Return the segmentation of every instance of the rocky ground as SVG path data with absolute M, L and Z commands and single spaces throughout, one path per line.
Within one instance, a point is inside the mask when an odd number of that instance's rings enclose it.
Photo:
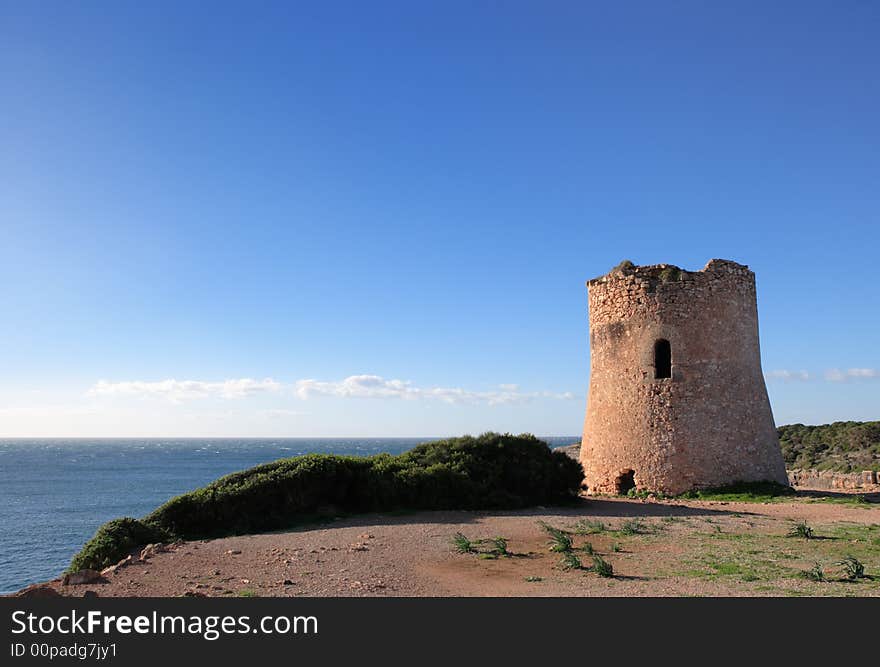
M 776 596 L 799 595 L 880 596 L 880 504 L 853 504 L 845 494 L 826 495 L 802 494 L 798 498 L 766 503 L 702 501 L 652 501 L 617 498 L 583 498 L 576 506 L 509 512 L 427 512 L 345 518 L 307 529 L 153 547 L 88 583 L 58 580 L 29 589 L 28 595 L 109 596 L 562 596 Z M 586 569 L 565 569 L 560 554 L 549 551 L 549 535 L 542 523 L 571 532 L 574 553 Z M 477 544 L 477 553 L 458 553 L 451 542 L 456 532 L 475 542 L 496 537 L 506 538 L 509 555 L 493 556 L 490 542 Z M 865 566 L 865 576 L 849 581 L 842 560 L 849 555 Z M 600 577 L 593 569 L 591 550 L 613 566 L 613 577 Z M 813 530 L 813 539 L 786 536 L 802 520 Z M 804 572 L 818 573 L 817 563 L 824 581 L 811 580 Z

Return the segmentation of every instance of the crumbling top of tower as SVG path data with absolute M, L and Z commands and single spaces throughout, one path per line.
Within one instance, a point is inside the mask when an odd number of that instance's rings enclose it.
M 687 271 L 673 264 L 637 265 L 628 260 L 623 261 L 607 273 L 587 281 L 587 285 L 608 281 L 617 278 L 628 276 L 652 282 L 660 282 L 667 283 L 684 281 L 689 278 L 707 274 L 737 274 L 752 273 L 747 266 L 725 259 L 711 259 L 700 271 Z

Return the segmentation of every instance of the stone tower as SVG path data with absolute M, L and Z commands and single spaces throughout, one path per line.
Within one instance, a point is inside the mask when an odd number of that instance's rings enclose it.
M 589 306 L 591 373 L 581 452 L 586 484 L 590 493 L 625 493 L 631 488 L 677 494 L 691 489 L 728 485 L 740 481 L 772 481 L 787 485 L 788 481 L 761 368 L 754 273 L 747 266 L 713 258 L 701 271 L 689 272 L 670 265 L 638 266 L 625 262 L 606 275 L 587 282 Z

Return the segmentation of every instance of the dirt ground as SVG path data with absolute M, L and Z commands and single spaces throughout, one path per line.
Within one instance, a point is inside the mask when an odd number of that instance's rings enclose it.
M 620 498 L 583 498 L 575 506 L 508 512 L 427 512 L 346 518 L 301 530 L 182 543 L 109 574 L 100 583 L 64 586 L 58 579 L 50 585 L 64 595 L 81 596 L 90 590 L 100 596 L 509 596 L 880 596 L 880 497 L 869 504 L 849 504 L 845 496 L 816 497 L 801 493 L 798 498 L 766 503 L 702 501 L 649 501 Z M 542 523 L 571 532 L 575 554 L 585 569 L 563 569 L 560 554 L 549 551 L 549 535 Z M 456 552 L 452 539 L 457 532 L 473 541 L 506 537 L 509 556 Z M 865 576 L 850 582 L 840 561 L 851 554 L 865 566 Z M 594 570 L 589 548 L 613 566 L 613 577 L 600 577 Z M 813 539 L 787 536 L 796 522 L 805 521 L 813 531 Z M 818 563 L 825 581 L 814 581 L 803 575 Z M 490 552 L 492 543 L 480 543 L 477 551 Z

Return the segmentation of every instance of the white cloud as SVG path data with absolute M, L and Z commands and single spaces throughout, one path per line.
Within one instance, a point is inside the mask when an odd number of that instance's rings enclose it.
M 135 381 L 112 382 L 105 380 L 98 381 L 88 392 L 88 396 L 139 396 L 164 398 L 174 402 L 179 402 L 184 400 L 217 397 L 228 399 L 242 398 L 259 393 L 278 391 L 283 387 L 280 383 L 270 378 L 259 380 L 248 378 L 242 378 L 213 382 L 169 379 L 151 382 Z
M 269 419 L 281 419 L 291 417 L 296 417 L 310 415 L 310 412 L 301 411 L 286 409 L 268 409 L 261 412 L 263 416 Z
M 841 382 L 853 379 L 869 379 L 880 378 L 880 369 L 864 368 L 852 368 L 843 370 L 834 368 L 826 371 L 825 376 L 826 380 L 834 382 Z
M 547 398 L 565 400 L 575 398 L 571 392 L 560 393 L 544 392 L 521 392 L 517 385 L 505 384 L 499 385 L 497 389 L 486 391 L 474 391 L 461 388 L 435 387 L 418 387 L 407 381 L 395 379 L 388 379 L 375 375 L 354 375 L 339 381 L 322 381 L 307 379 L 297 381 L 295 387 L 296 396 L 304 400 L 317 396 L 325 396 L 347 398 L 390 398 L 406 400 L 437 400 L 448 403 L 462 403 L 495 405 L 526 402 L 538 398 Z
M 811 375 L 805 370 L 794 371 L 790 370 L 773 370 L 767 376 L 772 379 L 777 379 L 785 381 L 807 381 L 811 379 Z
M 42 419 L 55 419 L 69 417 L 76 417 L 100 414 L 100 410 L 91 406 L 76 406 L 56 405 L 34 406 L 17 406 L 0 408 L 0 417 Z
M 864 368 L 856 368 L 842 369 L 835 368 L 824 371 L 824 380 L 831 382 L 843 382 L 858 379 L 873 379 L 880 378 L 880 369 Z M 767 374 L 767 378 L 786 381 L 809 381 L 814 379 L 814 375 L 805 370 L 794 371 L 792 370 L 774 370 Z
M 377 375 L 355 375 L 338 382 L 328 382 L 311 379 L 304 379 L 296 382 L 295 389 L 297 396 L 302 399 L 307 399 L 313 396 L 357 397 L 366 398 L 394 398 L 413 399 L 418 398 L 419 390 L 407 382 L 396 380 L 387 380 Z
M 453 404 L 481 404 L 496 405 L 528 402 L 535 399 L 569 400 L 575 398 L 571 392 L 524 392 L 516 384 L 501 384 L 491 390 L 475 391 L 457 387 L 419 387 L 408 381 L 384 378 L 377 375 L 362 374 L 350 376 L 338 381 L 322 381 L 314 379 L 301 379 L 290 385 L 299 399 L 306 400 L 314 397 L 361 398 L 415 400 L 433 400 Z M 176 403 L 188 400 L 215 397 L 227 399 L 241 399 L 259 393 L 276 392 L 288 386 L 270 378 L 259 380 L 244 378 L 214 382 L 191 380 L 129 381 L 115 382 L 100 380 L 88 390 L 87 395 L 93 397 L 152 397 L 165 399 Z M 281 410 L 263 413 L 269 417 L 294 416 L 302 413 Z

